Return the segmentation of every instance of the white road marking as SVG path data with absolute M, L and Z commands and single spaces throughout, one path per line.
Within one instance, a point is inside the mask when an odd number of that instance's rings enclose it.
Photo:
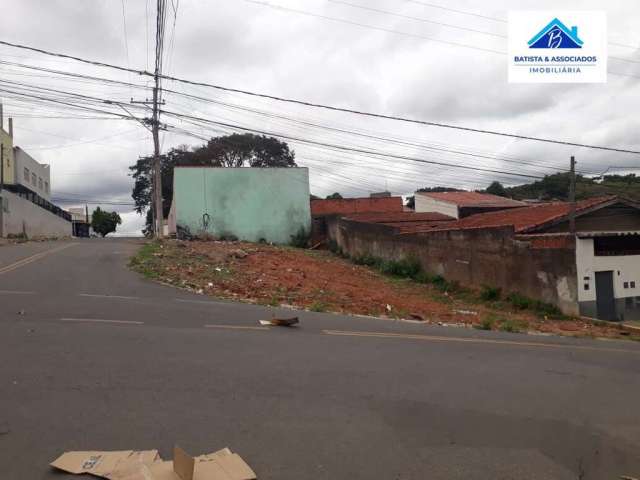
M 134 300 L 139 299 L 139 297 L 131 296 L 114 295 L 102 294 L 78 294 L 79 296 L 97 298 L 119 299 Z
M 209 324 L 211 325 L 204 325 L 205 328 L 211 328 L 228 329 L 247 330 L 251 330 L 268 331 L 269 327 L 255 326 L 251 326 L 229 325 L 224 325 L 220 324 L 216 325 Z
M 27 265 L 40 259 L 50 254 L 58 252 L 72 246 L 79 245 L 76 243 L 69 243 L 71 244 L 62 245 L 58 247 L 47 250 L 22 259 L 4 267 L 0 268 L 0 274 L 7 273 L 23 266 Z
M 219 305 L 228 305 L 226 306 L 232 305 L 231 303 L 227 302 L 221 302 L 205 300 L 197 300 L 181 299 L 175 298 L 174 301 L 184 303 L 202 304 Z
M 100 319 L 75 318 L 61 318 L 60 321 L 69 322 L 86 322 L 101 323 L 124 324 L 130 324 L 141 325 L 145 323 L 141 321 L 116 320 Z
M 4 290 L 0 290 L 0 295 L 31 295 L 36 293 L 32 291 L 18 291 Z

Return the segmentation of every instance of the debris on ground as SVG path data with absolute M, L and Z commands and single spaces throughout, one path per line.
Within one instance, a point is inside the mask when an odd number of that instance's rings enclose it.
M 256 475 L 246 462 L 237 454 L 226 448 L 213 453 L 193 457 L 176 445 L 173 454 L 173 461 L 163 461 L 157 450 L 135 451 L 130 450 L 120 451 L 78 451 L 66 452 L 50 464 L 54 468 L 73 474 L 89 474 L 111 480 L 255 480 Z
M 243 259 L 247 257 L 248 255 L 249 254 L 245 251 L 241 249 L 235 249 L 230 252 L 230 255 L 234 257 L 239 259 Z
M 269 320 L 261 320 L 258 322 L 262 325 L 277 326 L 281 326 L 290 327 L 294 325 L 299 323 L 298 317 L 282 318 L 275 318 L 275 317 Z
M 619 326 L 570 317 L 555 318 L 529 309 L 522 309 L 505 299 L 494 302 L 484 301 L 471 291 L 458 290 L 452 286 L 443 291 L 443 285 L 418 282 L 385 274 L 365 265 L 357 265 L 326 250 L 312 250 L 235 241 L 193 241 L 167 240 L 162 243 L 163 257 L 152 256 L 154 244 L 148 244 L 147 255 L 140 254 L 132 260 L 132 267 L 150 278 L 207 295 L 274 307 L 287 305 L 316 312 L 330 312 L 370 316 L 403 320 L 411 319 L 425 323 L 517 332 L 535 332 L 584 337 L 635 338 L 640 336 L 633 333 L 628 337 L 622 336 Z

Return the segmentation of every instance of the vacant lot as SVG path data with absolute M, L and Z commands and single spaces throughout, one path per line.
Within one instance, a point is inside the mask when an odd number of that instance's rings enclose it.
M 438 278 L 419 278 L 422 283 L 391 274 L 381 273 L 377 268 L 359 265 L 326 251 L 316 251 L 241 242 L 203 241 L 186 242 L 170 241 L 146 244 L 131 262 L 132 267 L 150 278 L 206 295 L 273 306 L 288 305 L 315 311 L 336 312 L 440 323 L 516 332 L 533 331 L 579 336 L 622 337 L 626 332 L 605 324 L 595 325 L 589 322 L 560 315 L 551 308 L 523 298 L 503 298 L 499 291 L 480 292 L 462 288 Z

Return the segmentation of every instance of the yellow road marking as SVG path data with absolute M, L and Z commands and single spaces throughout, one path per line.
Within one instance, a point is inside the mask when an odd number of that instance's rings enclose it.
M 229 325 L 213 325 L 209 324 L 211 325 L 204 325 L 205 328 L 213 328 L 226 329 L 249 330 L 258 330 L 262 331 L 269 330 L 269 327 L 257 326 L 251 326 Z
M 20 260 L 4 267 L 0 268 L 0 274 L 7 273 L 16 269 L 34 262 L 46 256 L 60 251 L 78 244 L 76 243 L 72 243 L 64 245 L 38 253 Z
M 463 343 L 498 344 L 515 346 L 538 347 L 565 349 L 604 351 L 640 354 L 640 350 L 631 350 L 593 347 L 591 346 L 544 343 L 520 341 L 484 339 L 478 338 L 466 338 L 437 336 L 418 334 L 407 334 L 380 332 L 365 332 L 351 331 L 329 330 L 323 330 L 323 333 L 328 335 L 345 336 L 373 337 L 380 338 L 393 338 L 431 341 L 456 342 Z
M 123 324 L 130 324 L 141 325 L 145 323 L 141 321 L 116 320 L 100 319 L 76 318 L 61 318 L 60 321 L 69 322 L 85 322 L 100 323 Z

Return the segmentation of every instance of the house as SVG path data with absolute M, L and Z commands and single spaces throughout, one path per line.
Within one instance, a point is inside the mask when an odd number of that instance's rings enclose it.
M 308 169 L 299 167 L 267 168 L 175 167 L 174 174 L 173 203 L 172 208 L 177 236 L 204 236 L 209 235 L 220 238 L 234 238 L 253 242 L 264 241 L 279 244 L 289 244 L 296 235 L 309 235 L 311 227 L 309 182 Z M 173 221 L 170 213 L 168 224 L 172 227 Z
M 529 48 L 533 48 L 537 49 L 542 48 L 582 48 L 583 42 L 578 36 L 577 27 L 573 25 L 570 29 L 557 18 L 555 18 L 550 22 L 532 38 L 528 42 Z
M 374 216 L 368 223 L 364 215 L 342 218 L 336 228 L 331 230 L 332 238 L 344 253 L 354 256 L 366 254 L 389 260 L 413 257 L 419 260 L 424 270 L 470 286 L 490 285 L 502 289 L 505 294 L 514 292 L 554 305 L 566 314 L 587 316 L 607 320 L 640 320 L 640 204 L 623 198 L 608 196 L 583 200 L 575 204 L 575 234 L 570 231 L 572 204 L 565 202 L 554 202 L 480 213 L 452 221 L 434 219 L 424 224 L 390 225 Z
M 13 180 L 13 184 L 35 193 L 42 198 L 48 201 L 51 201 L 50 180 L 50 169 L 49 165 L 39 163 L 32 157 L 18 146 L 13 147 L 14 155 L 14 171 L 12 175 Z
M 399 213 L 403 212 L 403 202 L 402 197 L 383 197 L 366 197 L 335 199 L 311 199 L 310 206 L 312 218 L 312 244 L 322 243 L 326 241 L 329 229 L 335 228 L 340 217 L 361 213 Z
M 451 217 L 459 219 L 471 215 L 491 211 L 522 207 L 526 203 L 499 196 L 484 193 L 464 191 L 438 192 L 421 192 L 419 191 L 415 193 L 415 205 L 414 207 L 416 212 L 438 212 Z
M 13 121 L 10 117 L 8 124 L 8 130 L 4 130 L 1 104 L 0 106 L 0 228 L 0 236 L 5 237 L 12 235 L 24 235 L 28 237 L 63 237 L 72 235 L 72 227 L 70 214 L 49 201 L 50 197 L 50 180 L 49 167 L 38 163 L 21 149 L 13 146 Z M 25 165 L 29 170 L 29 178 L 27 182 L 24 169 Z
M 90 237 L 92 230 L 91 228 L 92 216 L 88 211 L 88 206 L 83 207 L 69 207 L 67 210 L 71 216 L 72 226 L 72 234 L 76 237 Z

